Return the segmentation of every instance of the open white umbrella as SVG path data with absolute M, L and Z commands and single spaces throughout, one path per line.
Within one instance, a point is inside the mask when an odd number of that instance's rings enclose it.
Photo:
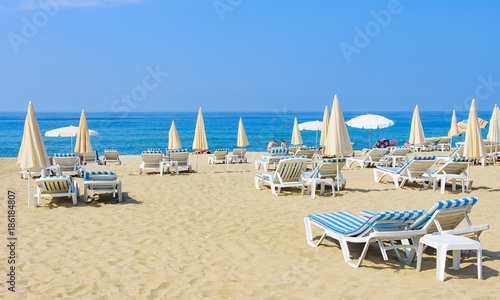
M 317 149 L 318 137 L 318 131 L 322 130 L 323 126 L 323 122 L 316 120 L 318 121 L 312 121 L 301 123 L 299 125 L 299 129 L 301 130 L 305 130 L 316 131 L 316 147 Z
M 45 136 L 54 137 L 71 137 L 71 149 L 73 149 L 72 144 L 72 137 L 73 137 L 77 136 L 78 130 L 79 127 L 77 127 L 70 125 L 72 126 L 63 127 L 48 131 L 45 134 Z M 96 131 L 88 129 L 90 137 L 91 136 L 97 136 L 98 134 Z
M 450 131 L 449 129 L 448 136 L 451 137 L 458 136 L 459 134 L 457 123 L 457 119 L 456 117 L 455 110 L 453 110 L 453 112 L 451 124 Z
M 386 128 L 394 125 L 394 122 L 391 120 L 379 115 L 368 114 L 364 115 L 358 116 L 346 122 L 347 126 L 364 129 L 369 129 L 369 149 L 371 144 L 371 129 L 377 129 Z
M 248 146 L 249 144 L 245 130 L 242 120 L 242 118 L 240 118 L 239 123 L 238 130 L 237 143 L 237 147 L 241 147 L 240 148 Z
M 79 154 L 83 154 L 88 153 L 92 151 L 92 149 L 89 132 L 85 114 L 83 109 L 82 112 L 78 129 L 76 142 L 74 152 Z
M 17 163 L 22 170 L 31 171 L 38 171 L 49 167 L 50 163 L 36 117 L 32 104 L 30 101 L 25 121 L 24 130 L 22 141 L 18 156 Z M 30 205 L 30 200 L 31 196 L 30 192 L 31 174 L 28 174 L 28 208 Z
M 195 132 L 194 139 L 192 147 L 193 150 L 205 151 L 208 150 L 208 144 L 205 132 L 203 117 L 202 111 L 201 107 L 200 107 L 197 120 Z M 197 173 L 198 163 L 198 156 L 197 154 L 196 171 Z
M 325 107 L 323 119 L 321 133 L 320 142 L 320 146 L 322 147 L 326 147 L 326 141 L 328 129 L 329 121 L 329 113 L 328 108 L 326 105 Z
M 489 125 L 489 129 L 487 137 L 487 140 L 492 143 L 499 143 L 500 141 L 500 126 L 499 128 L 500 120 L 500 116 L 499 112 L 498 107 L 499 106 L 495 105 Z
M 182 147 L 178 134 L 174 121 L 173 120 L 169 131 L 169 137 L 168 146 L 169 150 L 177 150 L 182 148 Z
M 295 116 L 293 130 L 292 134 L 291 145 L 302 145 L 303 143 L 298 124 L 297 118 Z
M 325 151 L 325 156 L 342 156 L 349 153 L 353 152 L 351 143 L 345 121 L 338 100 L 337 95 L 335 95 L 332 108 L 331 116 L 329 121 L 329 125 L 327 137 L 327 141 Z M 339 179 L 337 175 L 337 187 L 339 191 L 340 189 Z M 337 174 L 338 172 L 338 161 L 337 163 Z
M 425 142 L 425 138 L 424 133 L 419 114 L 418 105 L 415 108 L 412 119 L 409 143 L 413 145 L 423 145 Z

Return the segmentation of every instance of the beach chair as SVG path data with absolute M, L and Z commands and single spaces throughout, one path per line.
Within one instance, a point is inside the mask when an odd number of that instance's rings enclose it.
M 432 180 L 431 174 L 429 169 L 435 162 L 435 156 L 427 156 L 425 157 L 416 157 L 412 158 L 409 162 L 402 167 L 385 167 L 377 166 L 374 171 L 375 182 L 379 182 L 386 176 L 391 177 L 395 184 L 396 188 L 400 188 L 407 182 L 422 182 L 425 188 L 427 187 L 427 183 Z
M 468 173 L 469 165 L 471 160 L 464 158 L 454 158 L 440 167 L 436 169 L 429 169 L 433 180 L 433 190 L 436 190 L 437 182 L 440 181 L 440 185 L 441 193 L 444 194 L 446 181 L 451 180 L 452 182 L 452 190 L 455 191 L 456 189 L 456 181 L 460 182 L 462 186 L 462 192 L 469 192 L 473 181 L 469 178 Z
M 226 156 L 228 153 L 228 149 L 217 149 L 212 156 L 208 156 L 208 163 L 210 164 L 221 163 L 225 163 L 226 161 Z
M 273 148 L 269 154 L 264 154 L 261 159 L 256 160 L 255 163 L 255 167 L 257 170 L 260 169 L 260 165 L 264 167 L 264 171 L 268 171 L 271 164 L 275 166 L 276 168 L 276 164 L 280 162 L 281 158 L 282 158 L 288 155 L 288 149 L 286 148 Z
M 473 206 L 477 203 L 478 199 L 474 197 L 441 201 L 436 202 L 431 208 L 417 218 L 410 224 L 406 228 L 408 236 L 401 235 L 399 242 L 405 244 L 417 242 L 421 238 L 422 234 L 430 234 L 438 232 L 463 236 L 470 238 L 479 242 L 479 237 L 483 231 L 489 229 L 489 225 L 485 225 L 473 226 L 471 221 L 468 216 Z M 409 248 L 405 249 L 405 258 L 402 257 L 395 247 L 395 252 L 398 259 L 403 262 L 409 264 L 413 263 L 416 253 L 414 248 Z M 362 211 L 361 215 L 365 217 L 371 217 L 379 213 L 376 212 Z M 379 242 L 379 245 L 385 258 L 386 256 L 386 246 Z M 456 229 L 466 219 L 467 227 Z M 409 241 L 407 237 L 412 237 L 416 240 Z M 390 241 L 392 247 L 396 240 Z
M 462 144 L 461 146 L 457 147 L 453 152 L 447 155 L 436 155 L 437 163 L 444 163 L 455 158 L 464 158 L 463 154 L 464 152 L 464 148 Z
M 388 152 L 388 149 L 384 148 L 378 149 L 380 148 L 371 148 L 366 155 L 367 156 L 357 157 L 351 157 L 347 158 L 347 167 L 351 167 L 355 162 L 359 164 L 361 168 L 365 168 L 369 166 L 372 166 L 380 164 L 384 164 L 384 160 L 383 159 L 384 155 Z
M 104 153 L 104 157 L 103 162 L 105 166 L 108 163 L 117 163 L 120 165 L 121 165 L 121 161 L 119 157 L 119 154 L 117 150 L 105 150 Z
M 83 164 L 93 163 L 97 163 L 99 165 L 103 164 L 102 163 L 99 159 L 96 151 L 91 151 L 91 152 L 83 154 Z
M 318 214 L 310 215 L 304 219 L 306 232 L 307 243 L 313 247 L 318 247 L 327 235 L 328 236 L 339 241 L 342 252 L 345 260 L 351 266 L 357 268 L 361 265 L 371 242 L 377 242 L 381 248 L 384 260 L 388 260 L 386 251 L 392 249 L 403 248 L 409 253 L 416 253 L 418 243 L 415 237 L 426 234 L 426 230 L 414 230 L 410 233 L 406 230 L 407 225 L 423 215 L 426 211 L 420 210 L 416 211 L 391 211 L 375 213 L 371 217 L 358 216 L 346 211 L 324 214 Z M 350 253 L 348 243 L 365 243 L 363 251 L 356 264 L 351 263 Z M 312 224 L 324 231 L 316 244 L 314 241 L 312 230 Z M 396 244 L 392 241 L 410 240 L 410 243 Z M 383 241 L 390 241 L 392 245 L 386 246 Z
M 246 163 L 247 161 L 245 154 L 246 156 L 246 149 L 233 149 L 233 151 L 231 155 L 228 155 L 227 160 L 228 161 L 234 162 L 237 163 Z
M 392 163 L 392 167 L 401 166 L 402 166 L 407 163 L 408 160 L 407 155 L 413 151 L 414 150 L 408 147 L 392 147 L 394 148 L 390 148 L 388 153 L 384 155 L 383 159 L 382 159 L 384 163 L 384 166 L 388 166 Z
M 313 200 L 315 197 L 315 192 L 318 184 L 322 185 L 320 195 L 324 194 L 326 182 L 331 185 L 333 194 L 335 197 L 335 188 L 339 189 L 344 189 L 346 184 L 346 180 L 342 176 L 341 170 L 346 164 L 346 159 L 324 159 L 313 171 L 309 172 L 304 172 L 302 176 L 302 195 L 304 195 L 304 192 L 308 186 Z
M 102 171 L 94 171 L 90 172 L 85 172 L 84 179 L 84 202 L 87 203 L 87 190 L 90 190 L 90 197 L 93 197 L 93 193 L 111 192 L 114 198 L 117 194 L 120 202 L 122 202 L 121 198 L 121 182 L 117 180 L 116 172 Z
M 499 144 L 495 144 L 489 143 L 485 145 L 486 152 L 485 163 L 488 163 L 496 165 L 496 161 L 497 161 L 499 155 L 500 155 L 498 151 L 499 149 Z
M 37 204 L 39 206 L 40 198 L 57 197 L 65 197 L 72 198 L 73 205 L 76 205 L 79 194 L 79 187 L 76 181 L 73 181 L 72 176 L 54 176 L 52 177 L 43 177 L 36 180 L 37 188 L 34 198 L 37 198 Z
M 179 170 L 180 168 L 187 169 L 189 173 L 190 171 L 191 173 L 191 165 L 189 161 L 189 153 L 186 149 L 183 149 L 179 150 L 170 150 L 169 153 L 169 157 L 170 167 L 175 167 L 176 171 L 176 174 L 179 175 Z
M 307 162 L 305 158 L 299 157 L 283 157 L 280 161 L 274 173 L 270 173 L 258 174 L 254 176 L 255 185 L 256 189 L 262 189 L 264 184 L 269 184 L 271 188 L 272 193 L 278 197 L 282 187 L 302 187 L 302 181 L 301 179 L 303 171 Z
M 299 156 L 295 153 L 299 150 L 304 150 L 308 148 L 305 146 L 294 145 L 290 145 L 290 147 L 288 149 L 288 155 L 294 156 L 292 155 Z
M 163 156 L 160 150 L 159 152 L 153 151 L 145 151 L 141 153 L 141 157 L 142 161 L 141 161 L 139 174 L 145 173 L 149 171 L 155 172 L 159 172 L 162 177 L 163 173 L 164 166 L 163 161 Z
M 441 137 L 439 141 L 436 145 L 437 150 L 443 151 L 447 151 L 451 150 L 451 137 Z
M 436 147 L 435 145 L 439 142 L 441 138 L 438 138 L 432 137 L 430 138 L 425 138 L 424 143 L 420 145 L 415 145 L 414 147 L 416 152 L 427 151 L 431 151 L 436 149 Z
M 71 175 L 78 174 L 78 176 L 82 177 L 85 171 L 85 167 L 80 165 L 80 161 L 78 157 L 73 153 L 55 153 L 53 159 L 55 165 L 60 169 L 60 174 L 65 175 Z
M 315 169 L 316 165 L 316 161 L 313 158 L 314 155 L 317 149 L 314 147 L 311 147 L 307 148 L 299 149 L 296 151 L 294 156 L 298 157 L 299 156 L 305 156 L 308 163 L 309 164 L 311 164 L 311 168 L 312 170 Z

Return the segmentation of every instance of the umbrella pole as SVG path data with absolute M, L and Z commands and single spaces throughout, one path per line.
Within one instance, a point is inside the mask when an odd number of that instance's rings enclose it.
M 340 192 L 339 176 L 338 159 L 339 161 L 340 155 L 339 157 L 336 161 L 337 173 L 336 178 L 337 176 L 337 191 Z
M 29 179 L 28 184 L 28 209 L 30 206 L 30 197 L 31 199 L 30 191 L 31 179 L 31 175 L 29 171 L 28 174 Z
M 317 145 L 318 134 L 318 130 L 316 130 L 316 143 L 315 148 L 317 149 L 318 148 Z
M 200 154 L 195 154 L 197 155 L 196 158 L 197 156 L 196 165 L 196 173 L 198 173 L 198 155 Z
M 466 192 L 469 193 L 469 178 L 470 162 L 468 158 L 468 163 L 467 176 L 466 181 L 467 179 L 466 186 Z
M 369 147 L 367 148 L 371 148 L 371 129 L 369 129 Z

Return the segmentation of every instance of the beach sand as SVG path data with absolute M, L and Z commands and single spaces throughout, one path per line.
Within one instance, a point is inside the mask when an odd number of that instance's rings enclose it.
M 4 247 L 1 263 L 0 298 L 50 299 L 60 297 L 119 299 L 126 298 L 289 298 L 294 299 L 325 298 L 500 298 L 500 229 L 499 179 L 500 166 L 473 166 L 470 171 L 474 184 L 472 193 L 452 192 L 448 186 L 445 195 L 414 183 L 397 190 L 392 182 L 375 183 L 372 169 L 347 168 L 342 172 L 347 180 L 346 189 L 333 198 L 331 190 L 313 200 L 309 195 L 300 196 L 300 189 L 285 189 L 280 196 L 272 195 L 268 186 L 261 190 L 255 190 L 253 176 L 263 171 L 256 170 L 253 163 L 262 153 L 248 153 L 249 163 L 232 165 L 208 165 L 206 155 L 199 156 L 199 173 L 166 174 L 162 177 L 158 174 L 139 175 L 140 156 L 121 156 L 122 165 L 98 166 L 92 163 L 86 169 L 115 171 L 123 184 L 123 204 L 109 194 L 102 194 L 85 205 L 81 195 L 76 207 L 66 198 L 42 199 L 39 207 L 27 207 L 27 181 L 20 178 L 15 158 L 0 158 L 0 189 L 2 193 L 1 223 L 4 239 L 2 243 L 7 244 L 7 190 L 15 191 L 17 203 L 16 291 L 15 295 L 7 290 L 8 250 Z M 389 252 L 389 261 L 384 261 L 377 246 L 371 246 L 361 268 L 351 268 L 344 260 L 338 243 L 330 239 L 317 248 L 310 247 L 306 241 L 303 219 L 309 214 L 334 212 L 345 210 L 356 213 L 362 210 L 398 210 L 427 209 L 437 201 L 470 196 L 479 197 L 470 217 L 474 225 L 489 224 L 491 228 L 481 235 L 483 251 L 483 280 L 477 280 L 476 254 L 462 258 L 461 270 L 454 270 L 448 257 L 444 283 L 436 280 L 435 252 L 429 248 L 424 257 L 422 271 L 417 274 L 415 265 L 408 266 L 397 261 L 393 252 Z M 350 243 L 351 255 L 357 260 L 364 245 Z M 196 156 L 190 156 L 191 164 L 196 164 Z M 83 179 L 77 178 L 77 182 L 83 187 Z M 32 183 L 32 194 L 37 190 Z

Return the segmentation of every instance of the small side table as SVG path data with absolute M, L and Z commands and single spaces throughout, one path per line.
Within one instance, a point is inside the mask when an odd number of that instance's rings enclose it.
M 436 263 L 437 267 L 436 274 L 436 279 L 439 280 L 444 281 L 444 277 L 447 251 L 452 250 L 453 252 L 453 266 L 455 270 L 460 269 L 460 258 L 461 250 L 477 250 L 477 256 L 478 278 L 480 281 L 482 278 L 482 251 L 481 244 L 478 242 L 463 236 L 458 236 L 444 233 L 442 234 L 427 234 L 422 237 L 419 242 L 417 262 L 417 267 L 416 271 L 420 273 L 421 267 L 422 256 L 424 245 L 427 245 L 436 249 L 437 251 L 437 258 Z
M 303 196 L 304 187 L 308 185 L 310 185 L 311 198 L 315 200 L 316 189 L 318 184 L 320 184 L 321 188 L 320 195 L 323 195 L 325 191 L 325 185 L 326 183 L 330 183 L 332 187 L 333 196 L 335 196 L 335 187 L 334 180 L 331 178 L 308 178 L 310 179 L 305 179 L 303 183 L 302 194 Z

